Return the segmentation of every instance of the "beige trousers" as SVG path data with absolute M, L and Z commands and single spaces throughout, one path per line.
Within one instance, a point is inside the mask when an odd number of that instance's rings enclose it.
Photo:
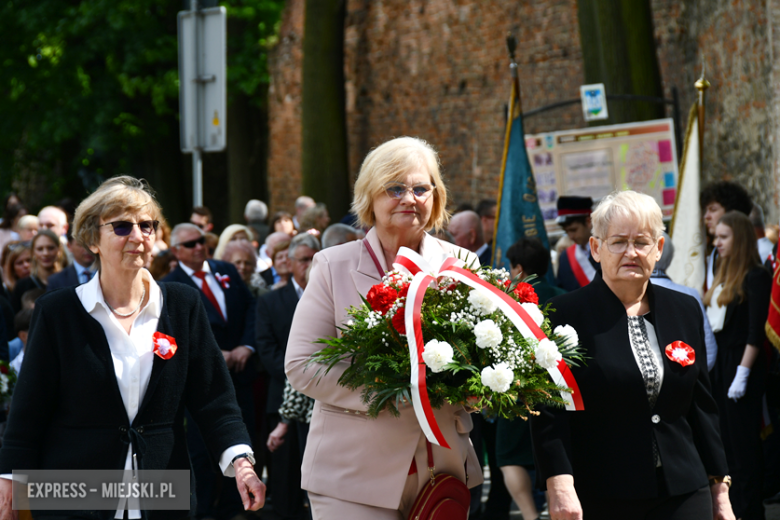
M 417 474 L 407 476 L 399 510 L 394 510 L 346 501 L 310 492 L 308 494 L 313 520 L 404 520 L 408 517 L 417 495 L 419 479 Z

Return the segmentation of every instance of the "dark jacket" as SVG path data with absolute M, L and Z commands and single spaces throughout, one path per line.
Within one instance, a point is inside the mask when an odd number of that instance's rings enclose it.
M 583 398 L 584 411 L 570 412 L 558 408 L 540 407 L 541 414 L 531 420 L 537 472 L 542 485 L 550 476 L 572 473 L 577 493 L 601 498 L 642 499 L 657 497 L 659 492 L 652 443 L 654 435 L 661 455 L 663 480 L 671 495 L 679 495 L 707 486 L 709 475 L 726 475 L 728 471 L 719 429 L 718 410 L 710 392 L 703 329 L 703 315 L 695 298 L 648 283 L 647 293 L 664 364 L 664 379 L 655 407 L 650 409 L 644 382 L 630 346 L 627 315 L 623 305 L 597 273 L 593 281 L 582 289 L 553 298 L 550 318 L 554 326 L 568 324 L 576 329 L 587 360 L 581 366 L 571 368 Z M 678 339 L 694 348 L 696 363 L 685 367 L 664 355 L 665 347 Z
M 176 282 L 183 283 L 197 289 L 206 311 L 215 338 L 221 350 L 229 351 L 238 346 L 247 345 L 254 348 L 254 305 L 252 296 L 233 264 L 215 260 L 207 260 L 212 273 L 227 274 L 230 279 L 228 283 L 229 287 L 223 289 L 227 311 L 227 323 L 223 319 L 202 291 L 182 269 L 178 266 L 162 280 L 163 283 Z
M 77 286 L 82 283 L 79 278 L 74 265 L 70 265 L 58 273 L 51 275 L 47 281 L 48 284 L 46 290 L 48 292 L 65 287 Z
M 764 266 L 755 266 L 747 274 L 743 283 L 743 290 L 746 298 L 741 302 L 736 298 L 728 304 L 722 330 L 714 334 L 720 350 L 735 348 L 739 349 L 740 356 L 747 344 L 762 348 L 766 337 L 765 326 L 769 309 L 772 283 L 771 276 Z
M 38 288 L 46 289 L 46 284 L 33 275 L 21 279 L 16 282 L 12 295 L 11 302 L 14 313 L 18 313 L 22 308 L 22 298 L 25 292 Z
M 188 409 L 197 423 L 215 460 L 228 447 L 238 444 L 251 444 L 239 410 L 224 360 L 211 332 L 205 313 L 195 290 L 178 284 L 161 285 L 163 305 L 157 330 L 175 338 L 179 350 L 167 361 L 155 355 L 149 383 L 135 420 L 130 425 L 118 386 L 111 354 L 103 328 L 84 308 L 73 288 L 63 289 L 43 296 L 37 301 L 21 374 L 16 387 L 0 454 L 0 474 L 22 469 L 123 469 L 129 441 L 133 443 L 140 469 L 190 469 L 184 429 L 184 408 Z M 170 518 L 182 515 L 176 511 L 150 511 L 149 518 Z M 112 518 L 115 511 L 104 511 L 101 517 Z M 63 514 L 79 516 L 71 511 Z
M 294 285 L 291 280 L 285 286 L 265 294 L 258 298 L 256 317 L 256 340 L 257 352 L 263 365 L 270 377 L 266 413 L 276 413 L 282 404 L 284 388 L 286 379 L 284 368 L 285 355 L 292 322 L 298 300 Z
M 581 286 L 572 269 L 567 252 L 567 250 L 563 250 L 559 256 L 557 276 L 557 282 L 558 286 L 568 292 L 571 292 L 580 288 Z M 588 259 L 591 265 L 595 268 L 597 272 L 600 271 L 600 264 L 593 259 L 592 255 L 589 255 Z

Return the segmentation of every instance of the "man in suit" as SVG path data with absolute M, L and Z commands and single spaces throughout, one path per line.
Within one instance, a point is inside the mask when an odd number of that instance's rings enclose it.
M 592 232 L 591 214 L 593 201 L 590 197 L 562 196 L 558 198 L 557 207 L 558 213 L 557 222 L 574 244 L 565 250 L 560 256 L 558 274 L 558 286 L 568 292 L 573 291 L 589 284 L 594 277 L 599 268 L 598 263 L 593 260 L 590 250 L 589 242 Z
M 71 254 L 73 259 L 72 264 L 60 272 L 50 276 L 48 282 L 47 291 L 52 291 L 64 287 L 77 286 L 87 282 L 91 279 L 94 272 L 92 268 L 95 258 L 92 252 L 73 239 L 70 229 L 67 230 L 67 247 Z
M 288 257 L 292 272 L 290 283 L 264 295 L 258 300 L 256 316 L 256 340 L 257 352 L 270 377 L 267 404 L 268 431 L 273 431 L 281 420 L 278 411 L 282 403 L 286 378 L 284 368 L 285 355 L 293 318 L 297 304 L 307 284 L 307 271 L 314 255 L 321 248 L 318 240 L 312 235 L 304 233 L 294 237 L 288 250 Z M 304 496 L 301 486 L 299 436 L 304 438 L 308 431 L 308 424 L 291 421 L 284 442 L 271 453 L 269 483 L 269 492 L 273 498 L 274 511 L 284 518 L 294 519 L 301 514 Z
M 251 294 L 233 265 L 225 262 L 206 259 L 205 232 L 193 223 L 182 223 L 173 228 L 171 235 L 171 249 L 179 264 L 162 282 L 179 282 L 198 289 L 213 333 L 228 366 L 244 422 L 254 442 L 255 425 L 254 406 L 251 385 L 256 375 L 253 363 L 247 362 L 254 353 L 254 306 Z M 239 496 L 234 486 L 223 485 L 216 511 L 208 509 L 214 502 L 213 489 L 218 475 L 216 461 L 209 461 L 209 454 L 196 428 L 188 428 L 188 442 L 197 481 L 198 515 L 215 515 L 219 518 L 230 518 L 243 510 Z
M 485 241 L 480 217 L 476 212 L 469 210 L 458 212 L 453 216 L 448 227 L 448 231 L 452 234 L 456 245 L 475 253 L 479 259 L 481 265 L 490 265 L 492 252 Z

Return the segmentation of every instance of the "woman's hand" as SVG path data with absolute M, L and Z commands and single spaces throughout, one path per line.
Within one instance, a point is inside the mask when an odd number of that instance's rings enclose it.
M 284 443 L 284 438 L 287 433 L 288 429 L 288 424 L 280 422 L 276 427 L 269 435 L 268 439 L 267 444 L 269 451 L 273 452 L 280 446 Z
M 582 520 L 583 516 L 581 505 L 576 493 L 573 482 L 573 476 L 565 474 L 551 477 L 547 479 L 548 499 L 550 518 L 552 520 Z
M 12 510 L 12 480 L 4 478 L 0 478 L 0 520 L 18 520 L 18 511 Z
M 250 461 L 246 458 L 240 458 L 234 462 L 233 466 L 235 471 L 237 487 L 241 497 L 244 509 L 255 511 L 263 507 L 265 501 L 266 487 L 264 483 L 258 478 Z
M 713 504 L 713 520 L 735 520 L 735 516 L 732 510 L 729 498 L 729 488 L 727 484 L 723 483 L 718 483 L 710 486 Z

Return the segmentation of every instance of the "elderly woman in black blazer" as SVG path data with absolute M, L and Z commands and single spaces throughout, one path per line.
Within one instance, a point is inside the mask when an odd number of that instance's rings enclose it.
M 607 196 L 592 215 L 594 235 L 589 241 L 593 258 L 601 264 L 601 273 L 586 287 L 552 299 L 552 325 L 570 324 L 576 330 L 587 361 L 571 370 L 580 389 L 584 410 L 571 411 L 555 408 L 541 408 L 531 422 L 537 472 L 548 490 L 551 519 L 647 520 L 734 519 L 727 493 L 730 480 L 719 430 L 718 411 L 710 392 L 703 329 L 703 314 L 694 298 L 647 283 L 664 247 L 662 213 L 653 198 L 627 190 Z
M 223 357 L 213 337 L 198 291 L 180 284 L 158 285 L 144 267 L 151 254 L 162 211 L 142 182 L 130 177 L 116 177 L 107 181 L 81 203 L 76 212 L 73 236 L 96 255 L 99 275 L 84 285 L 56 290 L 38 300 L 0 454 L 0 472 L 5 477 L 15 469 L 190 469 L 183 422 L 185 406 L 189 410 L 226 476 L 235 476 L 245 509 L 259 509 L 264 502 L 265 488 L 254 472 L 252 450 Z M 0 478 L 0 519 L 12 518 L 10 480 Z M 146 519 L 189 517 L 189 511 L 150 511 Z M 67 511 L 62 515 L 113 519 L 115 511 L 81 512 Z M 124 511 L 125 518 L 142 518 L 139 510 Z

